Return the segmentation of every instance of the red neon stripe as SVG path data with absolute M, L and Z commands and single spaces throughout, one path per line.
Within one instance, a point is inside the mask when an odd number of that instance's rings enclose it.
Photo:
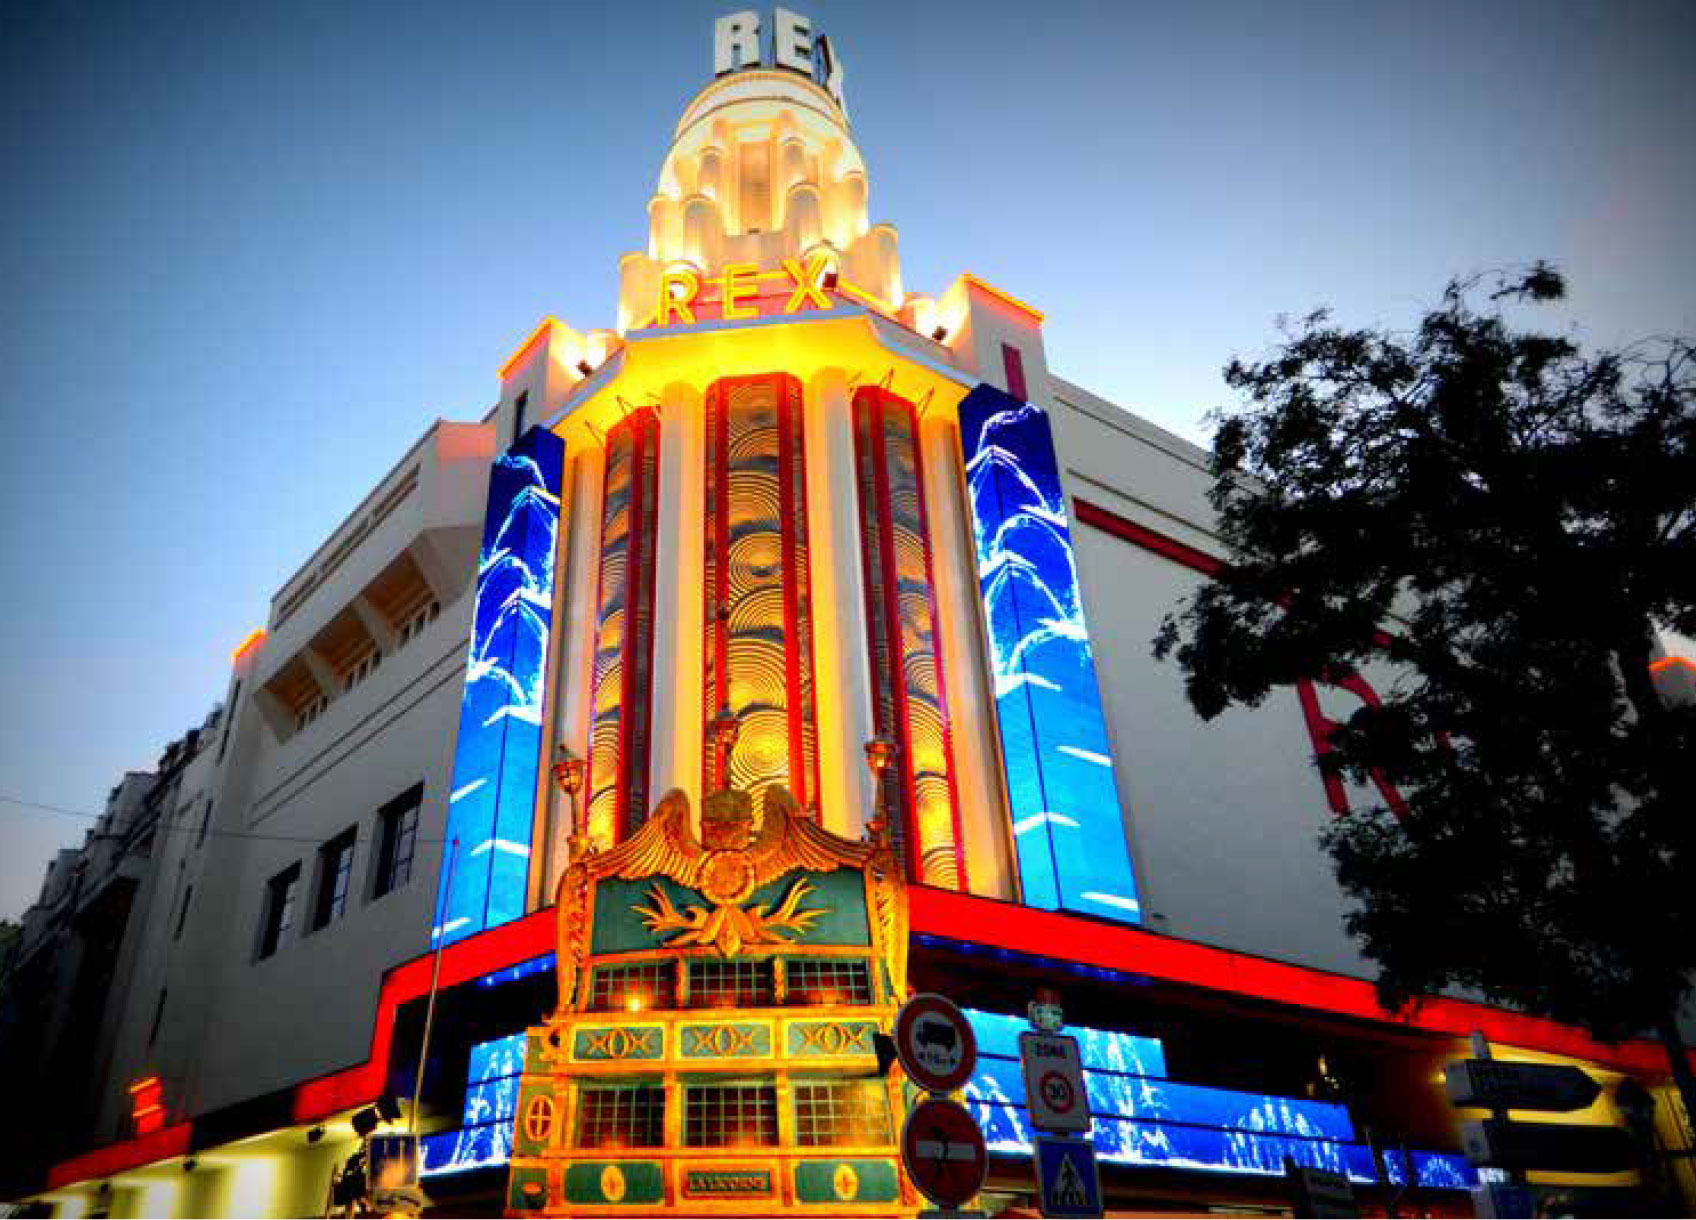
M 1463 1037 L 1475 1029 L 1503 1044 L 1570 1056 L 1633 1071 L 1664 1075 L 1667 1061 L 1659 1045 L 1636 1038 L 1613 1046 L 1599 1042 L 1579 1028 L 1483 1004 L 1430 996 L 1409 1017 L 1392 1017 L 1379 1007 L 1372 982 L 1236 952 L 1146 931 L 929 887 L 909 888 L 911 931 L 1041 957 L 1064 955 L 1068 960 L 1216 991 L 1448 1037 Z
M 47 1188 L 51 1190 L 90 1179 L 106 1178 L 137 1166 L 186 1154 L 190 1147 L 192 1123 L 182 1122 L 133 1139 L 92 1150 L 50 1166 L 47 1176 Z
M 1096 528 L 1209 576 L 1217 577 L 1229 566 L 1222 560 L 1187 544 L 1138 524 L 1093 503 L 1080 499 L 1073 499 L 1078 521 Z
M 704 710 L 709 719 L 715 717 L 719 708 L 728 706 L 728 623 L 729 509 L 729 409 L 728 394 L 722 382 L 713 387 L 713 418 L 716 424 L 715 447 L 713 455 L 716 483 L 714 506 L 714 581 L 715 611 L 711 624 L 715 662 L 713 707 Z M 708 765 L 712 778 L 708 790 L 716 790 L 729 785 L 728 768 L 715 743 L 709 751 Z
M 782 594 L 785 629 L 784 651 L 790 787 L 802 807 L 808 802 L 799 662 L 799 620 L 796 575 L 796 513 L 791 475 L 795 459 L 791 425 L 791 408 L 788 379 L 780 375 L 772 377 L 775 384 L 778 433 L 778 467 L 782 569 Z

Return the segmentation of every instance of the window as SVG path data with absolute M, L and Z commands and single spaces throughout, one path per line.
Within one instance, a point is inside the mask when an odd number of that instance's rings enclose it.
M 344 681 L 344 691 L 350 691 L 374 672 L 381 662 L 382 654 L 380 649 L 372 649 L 364 654 L 347 672 Z
M 209 825 L 212 808 L 212 799 L 208 797 L 204 804 L 196 833 L 195 845 L 197 849 L 204 844 L 209 829 Z
M 775 1002 L 774 970 L 771 959 L 736 959 L 728 960 L 705 959 L 688 961 L 689 1005 L 696 1008 L 751 1007 L 770 1006 Z
M 312 929 L 321 929 L 344 913 L 357 835 L 356 828 L 351 827 L 319 849 L 317 887 L 313 911 Z
M 526 419 L 529 390 L 519 392 L 514 403 L 514 424 L 512 436 L 514 443 L 525 434 Z
M 839 1004 L 868 1005 L 874 1002 L 869 965 L 864 960 L 819 959 L 789 959 L 786 969 L 788 1002 L 795 1004 Z
M 797 1144 L 806 1147 L 835 1146 L 865 1146 L 887 1144 L 891 1138 L 887 1097 L 879 1082 L 866 1080 L 795 1083 L 794 1090 Z
M 148 1038 L 148 1047 L 154 1046 L 162 1025 L 162 1019 L 165 1008 L 168 991 L 162 988 L 158 996 Z
M 258 957 L 265 958 L 273 955 L 292 926 L 296 894 L 300 873 L 300 866 L 297 862 L 268 881 Z
M 777 1143 L 777 1111 L 775 1086 L 770 1084 L 694 1085 L 688 1088 L 685 1116 L 685 1144 L 689 1147 L 738 1147 L 771 1146 Z
M 440 608 L 438 601 L 432 598 L 406 617 L 399 628 L 399 644 L 404 645 L 423 632 L 424 628 L 438 616 Z
M 576 1148 L 655 1148 L 664 1145 L 665 1089 L 660 1085 L 583 1088 L 579 1096 Z
M 382 807 L 378 813 L 377 841 L 378 845 L 372 894 L 373 898 L 382 896 L 405 885 L 411 878 L 423 784 L 419 783 Z
M 322 715 L 327 708 L 329 701 L 328 697 L 322 694 L 318 694 L 311 699 L 300 712 L 298 716 L 299 728 L 305 728 Z
M 179 940 L 183 932 L 195 888 L 190 884 L 185 888 L 179 909 L 172 940 Z
M 1011 345 L 1003 343 L 1001 347 L 1007 391 L 1014 397 L 1022 400 L 1029 401 L 1027 385 L 1021 352 Z
M 591 1011 L 621 1011 L 648 1009 L 667 1009 L 676 1007 L 676 973 L 673 964 L 668 961 L 595 968 L 593 972 L 589 1007 Z

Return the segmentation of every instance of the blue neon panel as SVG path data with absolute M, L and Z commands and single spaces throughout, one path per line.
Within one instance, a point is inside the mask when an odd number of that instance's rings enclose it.
M 472 1045 L 468 1066 L 468 1083 L 475 1084 L 522 1074 L 526 1044 L 526 1033 L 521 1031 L 508 1036 Z
M 982 384 L 961 400 L 958 413 L 977 553 L 980 587 L 992 655 L 998 723 L 1024 902 L 1035 907 L 1072 910 L 1134 923 L 1140 915 L 1086 623 L 1074 550 L 1048 417 L 1040 408 Z
M 1358 1141 L 1347 1107 L 1335 1104 L 1167 1081 L 1160 1040 L 1081 1026 L 1066 1030 L 1079 1039 L 1093 1127 L 1090 1137 L 1101 1159 L 1126 1164 L 1280 1177 L 1285 1155 L 1303 1166 L 1343 1173 L 1362 1184 L 1377 1181 L 1369 1147 Z M 966 1009 L 981 1051 L 977 1069 L 965 1089 L 965 1102 L 983 1130 L 991 1153 L 1029 1157 L 1033 1141 L 1017 1052 L 1017 1034 L 1027 1026 L 1015 1017 Z M 1458 1154 L 1414 1151 L 1411 1156 L 1421 1187 L 1464 1190 L 1477 1183 L 1477 1173 Z M 1399 1185 L 1406 1174 L 1398 1153 L 1386 1152 L 1386 1177 Z M 1121 1066 L 1137 1063 L 1157 1070 L 1138 1073 Z
M 554 590 L 555 546 L 560 517 L 563 443 L 544 428 L 533 428 L 492 465 L 447 823 L 447 838 L 459 844 L 449 889 L 445 850 L 433 933 L 449 943 L 524 915 Z
M 1067 1032 L 1079 1040 L 1081 1061 L 1086 1068 L 1112 1072 L 1161 1077 L 1166 1074 L 1163 1046 L 1159 1039 L 1122 1032 L 1071 1026 Z M 966 1009 L 981 1056 L 1000 1056 L 1017 1060 L 1020 1034 L 1031 1030 L 1028 1022 L 1019 1017 L 973 1009 Z

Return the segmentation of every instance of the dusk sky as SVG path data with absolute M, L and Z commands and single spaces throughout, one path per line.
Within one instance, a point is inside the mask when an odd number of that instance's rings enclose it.
M 126 769 L 142 769 L 224 695 L 231 649 L 267 616 L 270 596 L 435 418 L 478 419 L 494 400 L 497 368 L 544 314 L 584 329 L 613 324 L 619 254 L 646 244 L 646 204 L 681 106 L 711 74 L 711 20 L 737 4 L 152 3 L 13 2 L 0 7 L 0 410 L 0 558 L 7 576 L 0 612 L 0 797 L 94 812 Z M 1059 373 L 1191 439 L 1205 440 L 1204 412 L 1227 401 L 1218 371 L 1230 356 L 1264 351 L 1276 316 L 1330 303 L 1348 323 L 1407 325 L 1452 274 L 1549 258 L 1569 274 L 1570 308 L 1547 319 L 1599 345 L 1696 329 L 1696 5 L 1674 4 L 903 3 L 792 0 L 841 50 L 853 128 L 869 168 L 872 219 L 899 227 L 906 289 L 934 293 L 968 270 L 1046 311 L 1049 362 Z M 0 916 L 17 916 L 33 899 L 52 851 L 83 836 L 87 820 L 0 804 Z

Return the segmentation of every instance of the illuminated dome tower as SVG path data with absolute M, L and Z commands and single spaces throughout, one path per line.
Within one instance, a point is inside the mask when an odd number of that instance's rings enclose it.
M 727 264 L 775 269 L 787 258 L 805 263 L 824 254 L 832 269 L 885 302 L 899 305 L 903 294 L 894 226 L 868 223 L 866 169 L 841 106 L 824 87 L 792 71 L 760 68 L 733 72 L 710 83 L 686 106 L 661 169 L 657 191 L 649 203 L 648 249 L 621 259 L 620 332 L 639 326 L 651 316 L 662 271 L 685 268 L 706 279 L 720 274 Z

